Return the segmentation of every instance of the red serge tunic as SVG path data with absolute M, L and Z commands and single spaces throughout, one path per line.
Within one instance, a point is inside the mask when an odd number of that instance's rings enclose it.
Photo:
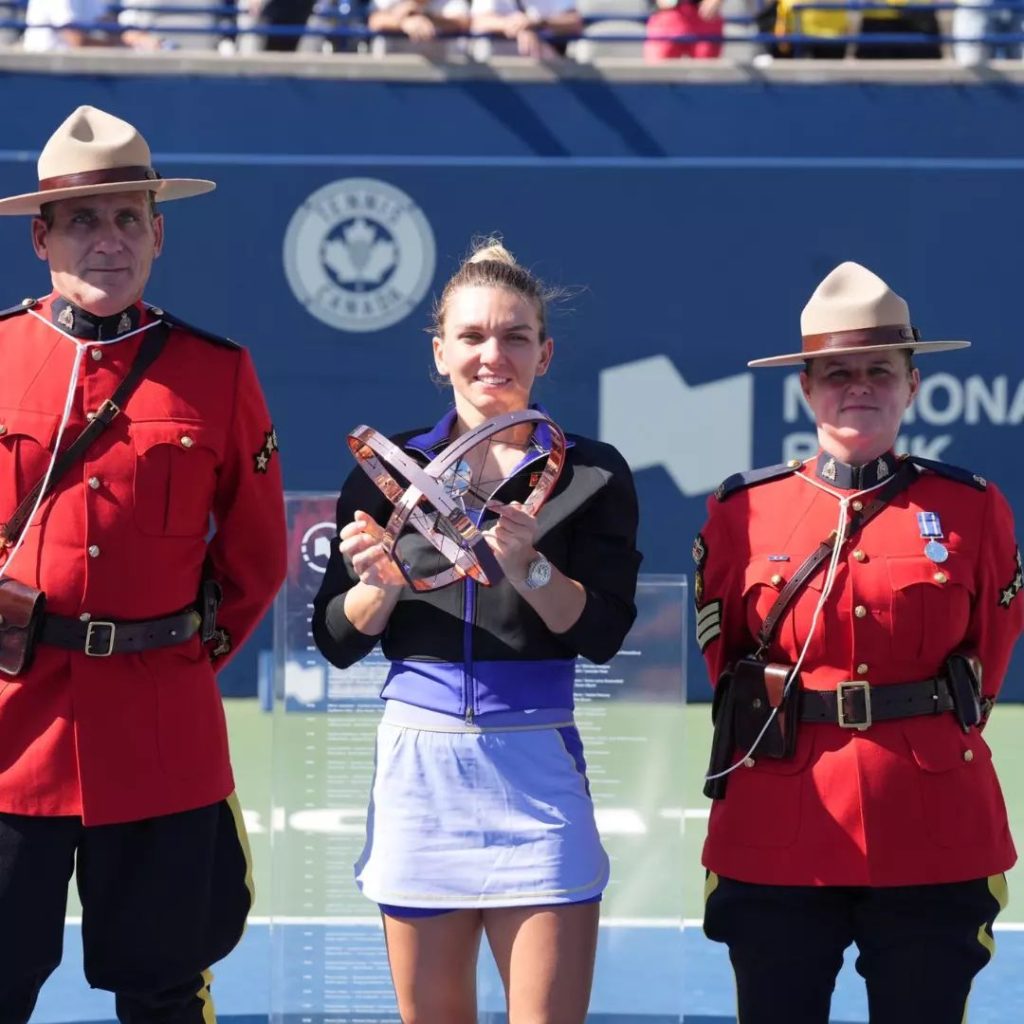
M 29 671 L 16 679 L 0 675 L 0 811 L 31 815 L 81 815 L 87 826 L 135 820 L 215 803 L 233 791 L 223 710 L 214 674 L 255 627 L 283 579 L 286 557 L 283 500 L 276 437 L 248 352 L 232 343 L 175 324 L 162 351 L 118 417 L 61 480 L 28 526 L 21 550 L 0 554 L 6 575 L 45 591 L 48 613 L 97 620 L 138 620 L 166 616 L 194 605 L 203 575 L 218 579 L 224 590 L 216 641 L 206 649 L 198 635 L 178 646 L 99 657 L 40 644 Z M 4 522 L 48 467 L 77 357 L 81 364 L 62 450 L 85 428 L 87 414 L 111 396 L 135 358 L 144 333 L 81 352 L 49 322 L 55 295 L 0 323 L 0 522 Z M 128 312 L 142 326 L 159 312 L 141 305 Z
M 725 798 L 714 802 L 702 862 L 721 876 L 749 882 L 786 885 L 887 886 L 952 882 L 988 876 L 1009 869 L 1016 857 L 990 751 L 978 728 L 965 734 L 952 713 L 877 722 L 864 731 L 801 722 L 795 756 L 787 761 L 758 758 L 730 774 Z M 813 632 L 800 675 L 804 688 L 826 691 L 847 680 L 867 680 L 874 689 L 939 675 L 950 652 L 969 648 L 982 658 L 984 695 L 997 696 L 1014 642 L 1022 630 L 1021 570 L 1010 508 L 998 488 L 964 471 L 938 466 L 925 470 L 842 549 L 834 585 Z M 755 634 L 783 586 L 803 561 L 838 526 L 839 497 L 857 494 L 821 480 L 828 492 L 809 480 L 817 471 L 813 460 L 796 471 L 783 467 L 763 483 L 709 499 L 709 518 L 693 550 L 698 562 L 698 637 L 713 683 L 728 664 L 756 650 Z M 806 639 L 825 578 L 827 560 L 784 614 L 767 660 L 795 664 Z M 937 513 L 949 557 L 940 564 L 926 557 L 917 512 Z

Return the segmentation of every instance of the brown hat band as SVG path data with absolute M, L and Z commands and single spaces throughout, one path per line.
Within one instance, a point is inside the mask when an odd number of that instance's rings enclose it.
M 853 330 L 821 333 L 803 336 L 802 350 L 804 354 L 814 354 L 835 349 L 844 350 L 870 346 L 889 345 L 896 347 L 906 347 L 921 339 L 917 327 L 905 325 L 889 325 Z
M 95 170 L 51 177 L 39 180 L 39 191 L 46 191 L 104 184 L 153 180 L 159 179 L 158 173 L 150 167 L 142 166 L 129 166 Z

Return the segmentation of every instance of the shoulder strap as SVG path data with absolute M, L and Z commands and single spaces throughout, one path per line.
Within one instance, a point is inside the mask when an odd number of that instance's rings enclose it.
M 51 493 L 68 469 L 83 456 L 86 451 L 120 413 L 123 407 L 163 348 L 169 334 L 169 326 L 161 321 L 146 333 L 131 367 L 110 399 L 103 402 L 93 419 L 66 450 L 55 459 L 48 480 L 45 474 L 21 501 L 8 522 L 0 526 L 0 543 L 9 546 L 16 542 L 40 496 Z
M 800 468 L 802 463 L 794 459 L 789 462 L 733 474 L 725 479 L 714 492 L 714 497 L 721 502 L 736 492 L 759 484 L 769 482 L 792 474 Z
M 21 302 L 14 306 L 0 310 L 0 321 L 15 315 L 26 312 L 28 309 L 37 304 L 38 300 L 31 298 L 26 298 Z
M 831 555 L 837 535 L 834 530 L 798 568 L 781 592 L 765 617 L 757 637 L 759 646 L 755 656 L 762 656 L 769 646 L 780 619 L 793 600 L 825 560 Z M 907 488 L 918 476 L 908 463 L 903 463 L 900 469 L 886 485 L 879 490 L 871 501 L 851 517 L 846 539 L 850 540 L 898 494 Z
M 178 328 L 209 342 L 236 350 L 242 347 L 237 343 L 227 338 L 185 322 L 176 316 L 160 308 L 151 306 L 149 309 L 152 315 L 161 319 L 172 327 Z
M 908 459 L 913 464 L 936 474 L 983 491 L 987 489 L 987 482 L 985 478 L 968 470 L 939 461 L 924 458 L 911 454 Z

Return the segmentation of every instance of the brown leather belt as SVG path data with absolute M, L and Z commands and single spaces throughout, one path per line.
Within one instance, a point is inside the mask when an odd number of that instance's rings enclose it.
M 46 614 L 39 638 L 40 642 L 68 650 L 76 650 L 93 657 L 104 657 L 120 653 L 134 653 L 145 650 L 177 645 L 188 641 L 199 631 L 202 619 L 194 608 L 162 618 L 139 621 L 84 620 Z
M 875 721 L 939 714 L 954 711 L 954 703 L 946 678 L 940 676 L 917 682 L 872 686 L 866 681 L 850 681 L 840 683 L 835 690 L 822 691 L 802 690 L 800 694 L 800 722 L 835 724 L 845 728 L 866 729 Z

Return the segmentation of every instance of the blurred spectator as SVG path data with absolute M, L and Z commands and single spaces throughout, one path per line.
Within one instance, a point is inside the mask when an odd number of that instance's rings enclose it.
M 305 26 L 313 11 L 315 0 L 247 0 L 249 14 L 256 25 L 272 28 Z M 266 51 L 283 52 L 291 52 L 296 50 L 301 34 L 296 32 L 285 34 L 269 34 L 263 38 L 260 48 Z
M 905 0 L 878 0 L 880 5 L 878 9 L 865 10 L 861 17 L 859 34 L 918 35 L 932 37 L 931 41 L 918 42 L 862 42 L 857 44 L 854 55 L 859 59 L 942 59 L 942 50 L 938 39 L 940 32 L 935 10 L 919 9 L 904 10 Z
M 1024 9 L 1001 9 L 997 7 L 1000 0 L 966 0 L 959 0 L 963 6 L 956 7 L 952 22 L 952 34 L 960 40 L 953 44 L 953 55 L 958 62 L 966 66 L 975 66 L 994 58 L 1021 59 L 1022 47 L 1020 42 L 986 44 L 976 41 L 989 34 L 1002 33 L 1021 35 L 1024 31 Z
M 644 59 L 649 62 L 686 57 L 701 59 L 717 58 L 721 55 L 724 23 L 720 13 L 723 0 L 658 0 L 659 10 L 653 13 L 647 21 L 647 37 L 690 35 L 715 36 L 720 38 L 699 40 L 692 42 L 678 42 L 648 38 L 644 48 Z
M 25 14 L 26 26 L 22 44 L 25 51 L 40 52 L 86 47 L 126 47 L 145 50 L 161 49 L 163 42 L 159 36 L 133 28 L 121 29 L 116 21 L 108 12 L 111 0 L 29 0 Z M 68 27 L 77 24 L 90 24 L 107 23 L 110 27 L 91 30 Z
M 769 44 L 766 51 L 772 56 L 778 58 L 826 59 L 843 59 L 846 53 L 846 43 L 835 41 L 849 32 L 849 19 L 847 10 L 832 8 L 816 8 L 808 5 L 810 0 L 778 0 L 767 5 L 756 18 L 760 32 L 777 36 L 794 35 L 813 37 L 814 41 L 797 43 L 782 42 Z
M 160 39 L 163 48 L 215 51 L 225 32 L 233 27 L 234 19 L 211 13 L 211 7 L 225 5 L 228 0 L 118 0 L 131 6 L 121 10 L 117 20 L 122 30 L 138 30 L 142 34 L 152 34 Z M 177 9 L 171 11 L 165 8 L 170 5 Z
M 541 33 L 556 36 L 574 37 L 582 33 L 583 23 L 574 0 L 472 0 L 471 25 L 473 33 L 488 33 L 492 39 L 475 41 L 474 54 L 481 61 L 492 55 L 516 54 L 537 59 L 553 59 L 565 54 L 565 42 L 549 42 L 541 38 Z
M 373 41 L 373 53 L 417 52 L 433 59 L 443 60 L 464 48 L 459 40 L 438 40 L 439 35 L 468 34 L 470 27 L 470 11 L 469 0 L 374 0 L 367 26 L 374 32 L 391 33 L 387 38 L 379 37 Z

